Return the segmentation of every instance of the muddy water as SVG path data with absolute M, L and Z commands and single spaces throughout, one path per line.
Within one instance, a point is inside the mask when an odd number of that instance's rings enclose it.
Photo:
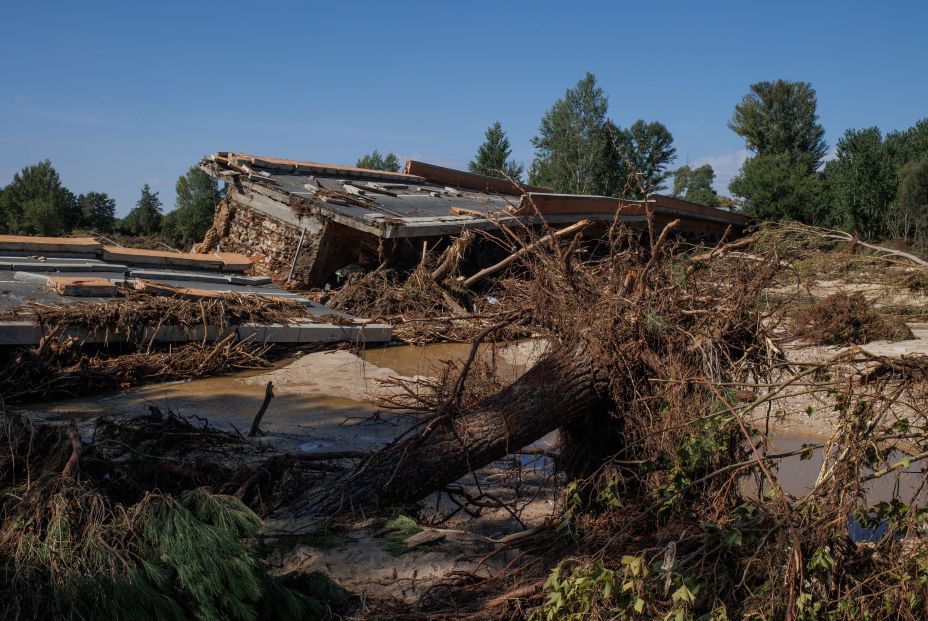
M 807 494 L 813 489 L 820 474 L 824 458 L 823 449 L 815 449 L 809 459 L 803 459 L 798 455 L 781 459 L 778 468 L 774 473 L 785 492 L 796 497 Z M 894 496 L 904 501 L 910 500 L 919 490 L 924 480 L 924 475 L 920 473 L 903 473 L 896 476 L 888 476 L 869 482 L 865 487 L 866 495 L 865 504 L 872 504 L 891 500 Z M 801 436 L 771 433 L 768 453 L 780 453 L 801 450 L 804 444 L 821 443 L 821 437 L 810 438 Z M 756 482 L 746 482 L 746 491 L 756 493 L 757 487 Z M 903 455 L 890 456 L 890 462 L 894 464 Z M 920 497 L 923 502 L 926 494 L 922 493 Z
M 462 362 L 470 355 L 471 344 L 437 344 L 423 347 L 407 346 L 368 348 L 358 357 L 344 351 L 315 353 L 282 362 L 277 368 L 191 381 L 156 384 L 107 395 L 73 399 L 31 407 L 33 411 L 55 417 L 76 417 L 89 436 L 95 419 L 101 415 L 132 415 L 146 413 L 150 404 L 188 416 L 199 416 L 221 427 L 247 430 L 264 397 L 265 382 L 274 381 L 275 395 L 260 427 L 267 435 L 264 440 L 286 450 L 322 451 L 329 450 L 374 450 L 392 439 L 412 422 L 409 417 L 380 408 L 377 397 L 385 391 L 383 381 L 393 377 L 435 376 L 447 362 Z M 506 346 L 483 345 L 478 352 L 482 360 L 494 360 L 498 371 L 509 381 L 521 374 L 544 352 L 544 342 L 528 341 Z M 782 459 L 777 475 L 786 492 L 799 497 L 813 488 L 824 458 L 818 449 L 805 461 L 798 456 Z M 924 477 L 904 474 L 895 479 L 888 477 L 871 483 L 867 501 L 873 503 L 891 499 L 897 487 L 904 498 L 917 490 Z M 768 452 L 790 452 L 818 439 L 795 434 L 773 432 Z M 550 450 L 556 445 L 556 432 L 533 444 Z

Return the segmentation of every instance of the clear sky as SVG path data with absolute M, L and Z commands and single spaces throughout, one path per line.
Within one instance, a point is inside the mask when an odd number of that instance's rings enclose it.
M 94 2 L 6 2 L 0 7 L 0 185 L 25 165 L 49 158 L 73 192 L 104 191 L 116 198 L 120 215 L 132 208 L 144 182 L 159 190 L 166 209 L 173 208 L 175 179 L 203 155 L 221 150 L 348 164 L 373 149 L 452 166 L 466 166 L 491 122 L 500 119 L 511 140 L 515 158 L 528 163 L 532 157 L 531 139 L 545 110 L 589 70 L 609 96 L 611 117 L 624 127 L 638 118 L 663 121 L 674 135 L 679 164 L 713 163 L 723 188 L 746 154 L 743 141 L 726 128 L 733 108 L 752 82 L 779 78 L 810 81 L 818 93 L 819 110 L 831 148 L 847 127 L 905 128 L 928 115 L 928 2 L 707 2 L 473 2 L 232 2 Z

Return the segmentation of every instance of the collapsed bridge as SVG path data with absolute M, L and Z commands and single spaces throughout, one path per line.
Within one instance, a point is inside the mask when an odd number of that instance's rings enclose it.
M 557 194 L 549 188 L 533 186 L 410 160 L 402 173 L 222 152 L 204 158 L 199 166 L 210 175 L 227 183 L 226 200 L 217 207 L 213 225 L 199 248 L 200 252 L 227 251 L 250 255 L 258 267 L 279 281 L 294 281 L 298 286 L 321 287 L 345 266 L 376 266 L 388 259 L 413 261 L 421 255 L 423 247 L 430 248 L 466 230 L 493 231 L 510 224 L 566 226 L 585 220 L 598 224 L 585 231 L 588 236 L 600 233 L 616 218 L 632 228 L 646 228 L 649 211 L 657 228 L 679 219 L 678 233 L 694 241 L 716 242 L 729 226 L 739 231 L 748 223 L 746 216 L 661 195 L 651 195 L 647 201 L 607 197 Z

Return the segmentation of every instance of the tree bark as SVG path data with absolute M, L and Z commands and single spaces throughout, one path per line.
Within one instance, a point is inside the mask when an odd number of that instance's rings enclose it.
M 424 421 L 411 437 L 389 445 L 374 454 L 334 485 L 312 490 L 304 497 L 300 512 L 306 515 L 327 516 L 343 511 L 361 512 L 383 506 L 413 502 L 439 490 L 469 473 L 522 448 L 572 420 L 592 415 L 608 406 L 605 399 L 607 381 L 594 366 L 583 347 L 558 351 L 545 358 L 509 386 L 463 413 L 444 421 Z

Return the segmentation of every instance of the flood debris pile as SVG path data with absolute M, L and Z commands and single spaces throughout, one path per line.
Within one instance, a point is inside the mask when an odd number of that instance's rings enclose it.
M 57 341 L 53 338 L 49 338 L 36 347 L 21 348 L 5 356 L 0 371 L 0 399 L 11 402 L 21 399 L 34 399 L 44 397 L 61 397 L 128 387 L 155 381 L 167 381 L 210 376 L 238 370 L 269 366 L 267 346 L 242 342 L 230 335 L 220 340 L 209 343 L 190 343 L 165 347 L 147 347 L 139 352 L 122 347 L 110 350 L 86 347 L 74 340 Z
M 370 454 L 307 455 L 266 452 L 261 443 L 156 411 L 142 418 L 102 423 L 92 443 L 82 442 L 72 426 L 8 417 L 4 532 L 27 525 L 25 541 L 47 541 L 69 523 L 106 543 L 86 551 L 88 537 L 68 539 L 81 560 L 70 579 L 50 556 L 22 555 L 11 533 L 0 547 L 18 579 L 40 579 L 46 597 L 62 597 L 93 612 L 107 586 L 73 593 L 67 580 L 138 574 L 158 597 L 227 616 L 261 615 L 275 588 L 293 591 L 273 599 L 320 612 L 333 590 L 270 577 L 245 541 L 258 535 L 255 514 L 272 515 L 277 523 L 341 524 L 360 516 L 423 516 L 419 502 L 439 491 L 477 506 L 487 495 L 470 496 L 459 482 L 485 468 L 558 431 L 557 482 L 562 483 L 557 519 L 502 537 L 475 537 L 485 547 L 476 570 L 448 576 L 415 601 L 367 601 L 356 614 L 369 619 L 920 619 L 928 615 L 928 550 L 924 469 L 928 448 L 928 356 L 886 357 L 860 345 L 829 351 L 814 359 L 790 357 L 798 343 L 797 322 L 818 334 L 833 326 L 845 342 L 868 340 L 886 312 L 864 315 L 867 304 L 855 293 L 889 270 L 928 270 L 919 259 L 825 230 L 789 225 L 760 227 L 746 237 L 693 246 L 674 234 L 674 220 L 659 227 L 650 213 L 645 232 L 613 220 L 601 236 L 584 236 L 585 225 L 559 233 L 535 226 L 507 227 L 500 234 L 516 249 L 490 278 L 461 275 L 462 246 L 422 253 L 416 265 L 404 270 L 386 264 L 350 278 L 328 301 L 335 306 L 411 326 L 404 340 L 470 339 L 472 355 L 437 378 L 400 383 L 387 405 L 407 410 L 414 422 L 391 443 Z M 545 335 L 547 352 L 523 376 L 503 382 L 476 355 L 482 343 L 510 338 L 512 329 Z M 778 450 L 775 428 L 780 418 L 829 416 L 830 434 L 792 450 Z M 777 473 L 788 460 L 814 459 L 822 466 L 806 489 L 790 489 Z M 409 517 L 391 534 L 400 554 L 437 534 Z M 61 491 L 90 504 L 78 517 L 60 513 Z M 185 529 L 199 534 L 203 545 L 162 540 Z M 881 479 L 893 482 L 887 500 L 873 501 L 871 487 Z M 208 571 L 212 577 L 190 584 L 185 577 Z M 34 603 L 23 593 L 16 602 L 27 612 Z M 197 560 L 211 569 L 181 565 L 188 556 Z M 141 561 L 147 553 L 158 559 L 153 570 Z M 236 602 L 217 594 L 235 586 Z M 225 562 L 236 562 L 234 586 Z M 39 347 L 64 347 L 53 338 Z
M 928 357 L 887 358 L 853 347 L 808 363 L 787 358 L 781 299 L 770 294 L 788 280 L 803 280 L 795 262 L 807 253 L 846 255 L 856 240 L 821 238 L 822 231 L 801 231 L 820 246 L 801 248 L 792 232 L 762 228 L 755 236 L 706 248 L 686 249 L 656 230 L 644 242 L 617 226 L 609 235 L 607 249 L 576 258 L 577 239 L 551 241 L 522 259 L 531 275 L 510 291 L 522 314 L 552 341 L 550 353 L 518 380 L 476 401 L 464 395 L 468 364 L 409 433 L 320 488 L 307 489 L 297 506 L 302 514 L 326 516 L 410 504 L 558 428 L 561 440 L 558 462 L 567 479 L 559 526 L 531 533 L 517 543 L 516 559 L 488 577 L 475 574 L 451 577 L 411 605 L 396 601 L 373 604 L 368 618 L 580 619 L 599 618 L 919 619 L 928 613 L 928 581 L 923 464 L 928 454 Z M 837 414 L 830 437 L 795 450 L 777 452 L 769 429 L 785 409 L 813 416 Z M 788 491 L 776 476 L 781 463 L 816 456 L 822 463 L 818 478 L 804 492 Z M 872 502 L 868 495 L 874 480 L 915 478 L 915 485 L 896 485 L 889 501 Z M 826 404 L 821 412 L 795 397 L 814 394 Z M 880 251 L 866 250 L 869 264 L 889 261 Z
M 225 293 L 208 298 L 192 299 L 170 295 L 157 295 L 124 289 L 114 301 L 47 304 L 34 302 L 18 308 L 4 309 L 0 314 L 0 321 L 32 320 L 49 330 L 58 329 L 79 328 L 92 332 L 101 332 L 130 339 L 138 338 L 145 329 L 160 326 L 176 326 L 187 330 L 212 326 L 223 329 L 229 326 L 245 323 L 271 324 L 276 323 L 288 323 L 307 315 L 304 304 L 289 299 L 237 293 Z
M 351 275 L 343 285 L 326 298 L 326 303 L 335 309 L 389 323 L 394 326 L 393 334 L 396 339 L 408 343 L 418 344 L 447 341 L 456 342 L 469 342 L 510 310 L 503 299 L 504 291 L 492 282 L 470 289 L 462 285 L 463 278 L 459 273 L 459 266 L 475 235 L 465 233 L 439 253 L 426 253 L 414 268 L 405 270 L 383 264 L 373 270 Z M 494 334 L 495 339 L 501 341 L 527 337 L 532 333 L 530 326 L 523 322 L 519 324 L 511 323 Z
M 145 439 L 183 448 L 226 445 L 233 441 L 220 433 L 155 411 L 147 419 L 105 428 L 98 439 L 83 443 L 73 423 L 38 422 L 6 410 L 0 416 L 0 441 L 7 449 L 0 457 L 0 558 L 3 567 L 0 583 L 5 618 L 182 619 L 320 619 L 345 599 L 344 593 L 321 575 L 273 576 L 253 551 L 251 542 L 261 527 L 261 519 L 238 498 L 214 493 L 199 480 L 225 467 L 217 464 L 185 475 L 169 451 L 159 456 L 142 454 L 146 443 L 134 447 L 126 442 Z M 160 477 L 147 476 L 139 461 L 157 461 Z
M 90 302 L 56 305 L 33 304 L 3 311 L 3 319 L 32 320 L 41 326 L 46 335 L 37 346 L 6 350 L 0 359 L 0 399 L 8 401 L 28 397 L 74 395 L 91 389 L 103 390 L 130 386 L 157 380 L 184 379 L 218 374 L 233 370 L 266 366 L 269 346 L 248 340 L 240 340 L 233 332 L 212 341 L 206 339 L 207 331 L 245 323 L 285 324 L 305 315 L 305 306 L 292 300 L 235 294 L 208 300 L 178 299 L 133 292 L 116 302 Z M 185 331 L 199 330 L 202 335 L 198 340 L 177 344 L 156 344 L 153 336 L 160 326 L 172 326 Z M 89 333 L 104 334 L 115 343 L 110 347 L 87 344 L 67 333 L 75 327 Z
M 863 344 L 875 341 L 900 341 L 912 338 L 913 333 L 901 318 L 878 312 L 860 291 L 850 294 L 844 291 L 839 291 L 824 298 L 813 301 L 796 309 L 792 314 L 794 336 L 808 342 L 821 345 L 852 345 Z

